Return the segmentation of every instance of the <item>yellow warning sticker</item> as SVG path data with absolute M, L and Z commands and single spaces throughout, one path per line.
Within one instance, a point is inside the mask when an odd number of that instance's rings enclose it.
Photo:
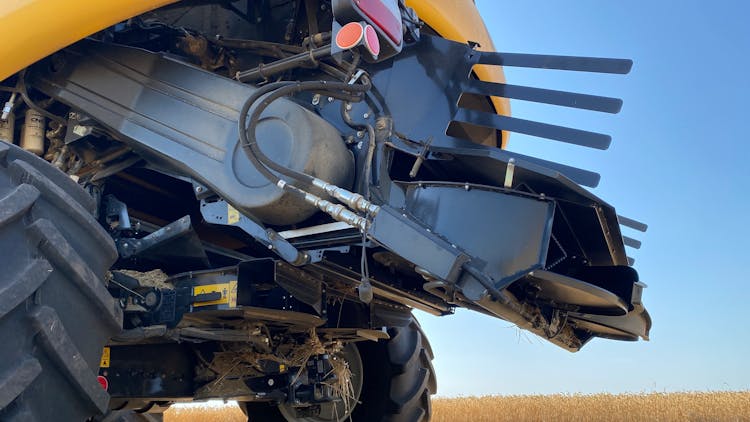
M 227 203 L 227 220 L 228 224 L 236 224 L 240 219 L 240 214 L 238 210 L 231 205 Z
M 108 347 L 104 347 L 100 362 L 100 368 L 109 368 L 110 366 L 110 348 Z
M 203 294 L 213 293 L 217 292 L 221 293 L 221 298 L 215 300 L 198 302 L 194 303 L 194 307 L 226 304 L 231 308 L 237 307 L 237 280 L 233 280 L 226 283 L 202 285 L 193 287 L 193 295 L 195 296 Z

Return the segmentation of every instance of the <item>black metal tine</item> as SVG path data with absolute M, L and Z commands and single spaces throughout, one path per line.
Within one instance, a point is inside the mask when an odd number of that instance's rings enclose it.
M 558 172 L 574 182 L 584 186 L 594 188 L 598 186 L 601 177 L 598 173 L 574 167 L 521 154 L 505 150 L 504 149 L 503 153 L 516 160 L 516 166 L 523 167 L 523 162 L 527 162 L 536 165 Z
M 621 215 L 617 215 L 618 220 L 620 224 L 635 230 L 642 232 L 646 232 L 648 228 L 647 224 L 625 217 Z
M 623 240 L 625 245 L 631 247 L 635 249 L 640 249 L 642 242 L 638 240 L 631 238 L 627 236 L 623 236 Z
M 626 74 L 630 72 L 633 62 L 628 59 L 603 58 L 568 56 L 527 54 L 511 53 L 496 53 L 482 52 L 477 62 L 481 64 L 533 68 L 562 70 L 617 74 Z
M 456 113 L 453 120 L 512 132 L 521 133 L 529 135 L 602 150 L 609 148 L 612 138 L 608 135 L 526 120 L 480 111 L 461 108 Z
M 464 92 L 474 94 L 487 95 L 535 102 L 615 114 L 620 112 L 623 103 L 621 99 L 616 98 L 545 89 L 507 84 L 486 82 L 480 80 L 472 79 L 466 85 Z
M 629 266 L 633 266 L 635 263 L 636 262 L 634 258 L 628 256 L 627 259 L 627 261 Z

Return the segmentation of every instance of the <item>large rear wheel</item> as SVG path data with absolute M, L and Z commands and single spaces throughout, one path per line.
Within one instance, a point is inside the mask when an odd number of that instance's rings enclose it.
M 318 416 L 312 417 L 298 417 L 289 405 L 273 405 L 265 403 L 240 403 L 240 407 L 248 416 L 249 422 L 316 422 L 345 421 L 349 420 L 371 422 L 379 421 L 410 422 L 429 421 L 431 414 L 430 399 L 437 389 L 436 380 L 432 364 L 433 354 L 427 338 L 415 318 L 411 316 L 405 324 L 391 327 L 387 330 L 391 337 L 388 341 L 358 343 L 354 349 L 361 366 L 361 388 L 351 412 L 331 412 L 322 408 Z M 355 376 L 356 364 L 349 353 L 347 360 Z
M 66 175 L 39 158 L 12 145 L 0 141 L 0 291 L 0 385 L 0 420 L 49 420 L 82 421 L 91 416 L 107 412 L 109 396 L 97 381 L 97 373 L 103 345 L 122 327 L 122 311 L 108 292 L 102 278 L 118 256 L 112 240 L 92 216 L 95 206 L 94 200 Z

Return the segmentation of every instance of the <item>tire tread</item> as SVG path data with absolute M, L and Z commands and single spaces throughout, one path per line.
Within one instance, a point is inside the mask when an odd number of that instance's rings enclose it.
M 108 324 L 114 328 L 122 327 L 122 310 L 117 307 L 106 289 L 99 279 L 72 247 L 56 227 L 49 220 L 39 219 L 28 227 L 31 237 L 37 242 L 40 250 L 58 270 L 65 272 L 68 277 L 76 283 L 77 287 L 87 295 L 105 316 Z
M 108 339 L 122 329 L 122 311 L 104 286 L 103 275 L 118 255 L 111 239 L 91 214 L 95 206 L 94 199 L 66 175 L 39 158 L 15 146 L 0 142 L 0 239 L 0 247 L 9 249 L 11 258 L 0 261 L 0 270 L 4 275 L 0 282 L 0 334 L 13 340 L 0 345 L 0 368 L 0 420 L 22 421 L 47 420 L 80 420 L 107 411 L 109 396 L 97 381 L 98 353 Z
M 0 199 L 0 228 L 12 223 L 26 213 L 36 201 L 40 194 L 38 190 L 32 186 L 27 184 L 22 184 L 6 196 Z
M 38 376 L 42 370 L 39 361 L 34 358 L 28 358 L 15 368 L 8 374 L 0 374 L 0 409 L 5 407 L 18 397 Z

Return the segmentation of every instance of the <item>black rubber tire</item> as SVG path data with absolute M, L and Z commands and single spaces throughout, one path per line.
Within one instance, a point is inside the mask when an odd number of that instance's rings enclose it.
M 377 422 L 385 421 L 394 422 L 412 422 L 429 421 L 431 417 L 431 396 L 437 392 L 437 384 L 434 369 L 432 365 L 433 353 L 427 337 L 414 317 L 410 315 L 403 325 L 390 327 L 388 331 L 391 337 L 388 341 L 357 343 L 364 368 L 364 383 L 362 393 L 351 417 L 352 421 Z M 276 407 L 265 403 L 239 403 L 240 407 L 248 416 L 248 422 L 281 422 L 286 421 Z
M 118 256 L 110 237 L 92 216 L 95 201 L 66 175 L 39 158 L 7 143 L 0 142 L 0 298 L 0 386 L 0 420 L 37 421 L 80 421 L 107 411 L 109 396 L 97 381 L 97 373 L 103 346 L 109 338 L 119 332 L 122 326 L 122 311 L 108 292 L 103 281 L 103 276 Z
M 432 349 L 426 336 L 416 319 L 412 315 L 406 325 L 390 327 L 387 331 L 391 337 L 387 342 L 359 342 L 361 356 L 365 364 L 365 387 L 360 398 L 362 405 L 355 408 L 351 418 L 356 421 L 373 421 L 410 422 L 429 421 L 431 417 L 431 396 L 437 392 L 437 383 L 432 361 L 434 357 Z

